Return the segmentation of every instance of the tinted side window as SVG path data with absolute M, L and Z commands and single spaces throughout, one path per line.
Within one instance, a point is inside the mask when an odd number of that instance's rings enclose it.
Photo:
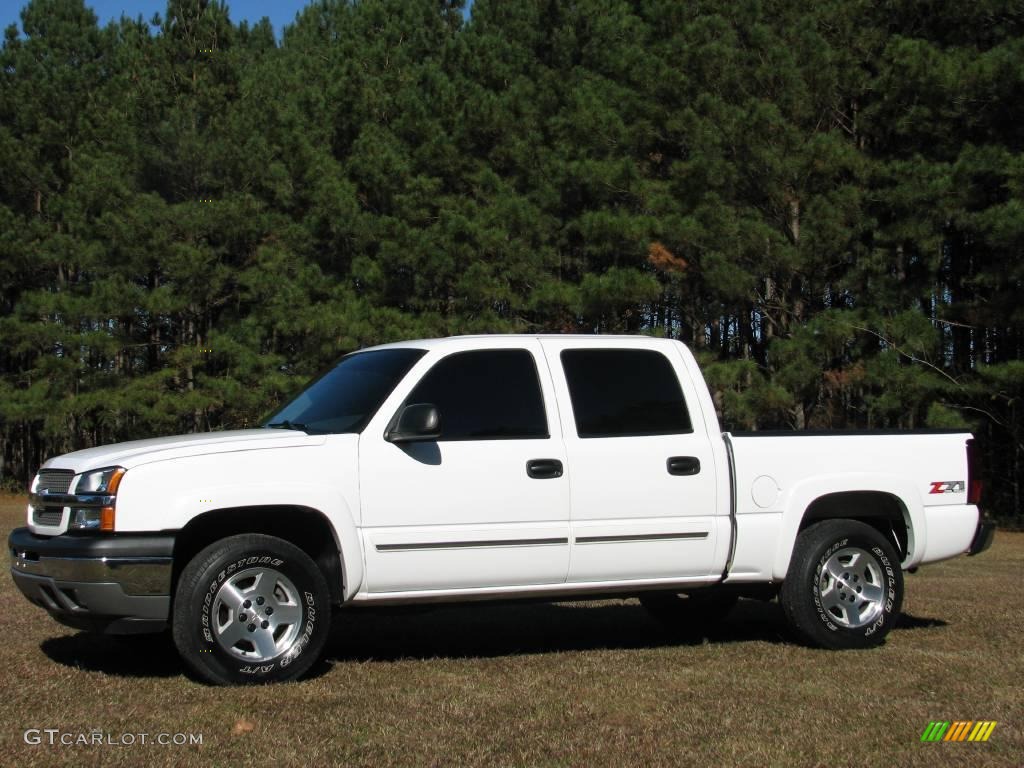
M 562 351 L 561 358 L 568 385 L 578 434 L 581 438 L 688 433 L 692 431 L 691 422 L 675 371 L 666 357 L 658 352 L 646 350 L 587 349 Z
M 487 350 L 452 354 L 438 362 L 423 378 L 407 399 L 407 403 L 433 403 L 440 411 L 442 433 L 441 440 L 548 438 L 547 421 L 534 357 L 528 350 Z

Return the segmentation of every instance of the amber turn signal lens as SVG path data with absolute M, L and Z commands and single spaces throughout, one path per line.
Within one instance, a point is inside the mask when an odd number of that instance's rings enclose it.
M 99 530 L 107 532 L 113 532 L 115 523 L 115 510 L 113 506 L 108 506 L 101 509 L 100 522 Z
M 117 468 L 111 475 L 107 485 L 107 494 L 112 495 L 116 494 L 120 482 L 124 475 L 126 470 L 122 468 Z

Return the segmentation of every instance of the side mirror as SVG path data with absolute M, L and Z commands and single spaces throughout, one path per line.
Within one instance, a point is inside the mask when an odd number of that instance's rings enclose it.
M 384 436 L 386 440 L 393 443 L 430 441 L 441 438 L 441 424 L 438 409 L 432 404 L 424 403 L 405 405 Z

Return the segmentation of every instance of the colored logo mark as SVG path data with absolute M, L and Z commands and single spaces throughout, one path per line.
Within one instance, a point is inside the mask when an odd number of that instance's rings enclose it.
M 977 742 L 988 741 L 997 723 L 996 721 L 931 721 L 921 735 L 921 742 L 956 741 L 968 741 Z

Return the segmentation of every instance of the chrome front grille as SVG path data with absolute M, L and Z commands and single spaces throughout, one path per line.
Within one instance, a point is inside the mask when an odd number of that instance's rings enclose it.
M 62 519 L 63 511 L 63 507 L 45 507 L 33 510 L 33 522 L 38 525 L 45 526 L 56 526 L 60 525 Z
M 70 487 L 74 474 L 73 470 L 39 470 L 35 493 L 63 494 L 67 493 Z

